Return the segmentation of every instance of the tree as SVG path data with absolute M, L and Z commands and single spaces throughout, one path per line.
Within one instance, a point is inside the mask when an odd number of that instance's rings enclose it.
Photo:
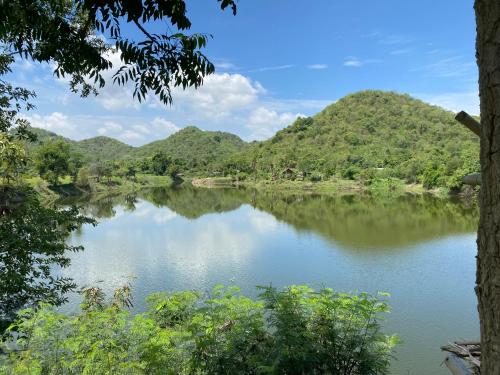
M 208 36 L 203 34 L 186 35 L 182 32 L 191 28 L 191 23 L 186 14 L 186 4 L 184 0 L 141 1 L 115 0 L 51 0 L 14 0 L 0 2 L 0 37 L 9 55 L 16 55 L 39 62 L 54 62 L 56 76 L 71 75 L 70 90 L 79 91 L 84 97 L 107 84 L 102 75 L 103 70 L 114 68 L 113 82 L 123 86 L 130 81 L 134 86 L 133 96 L 140 101 L 145 99 L 148 92 L 155 93 L 164 104 L 172 103 L 171 86 L 196 87 L 201 85 L 205 76 L 214 72 L 214 66 L 199 50 L 207 45 Z M 154 33 L 147 30 L 148 23 L 168 21 L 176 32 Z M 217 0 L 223 10 L 229 7 L 236 14 L 235 0 Z M 111 54 L 119 54 L 122 65 L 117 69 L 111 64 Z M 143 38 L 134 38 L 122 30 L 134 28 Z
M 151 159 L 151 170 L 154 174 L 162 176 L 167 174 L 167 173 L 169 169 L 172 164 L 172 160 L 170 156 L 169 156 L 163 152 L 156 152 Z
M 74 183 L 76 183 L 78 177 L 78 173 L 80 169 L 83 165 L 83 155 L 77 152 L 73 152 L 70 154 L 69 163 L 69 174 L 71 175 L 73 184 Z
M 68 143 L 60 140 L 48 142 L 41 146 L 37 153 L 35 163 L 37 170 L 41 177 L 55 185 L 59 184 L 59 178 L 67 175 L 71 173 L 70 154 L 70 147 Z
M 0 2 L 0 77 L 10 72 L 14 57 L 49 63 L 55 67 L 54 72 L 57 76 L 70 76 L 70 89 L 84 96 L 95 93 L 106 84 L 101 72 L 114 68 L 113 83 L 124 85 L 130 82 L 134 87 L 133 96 L 141 102 L 150 91 L 164 103 L 171 103 L 171 86 L 198 87 L 206 75 L 214 72 L 214 67 L 200 51 L 206 44 L 208 36 L 200 34 L 188 35 L 181 33 L 192 26 L 186 15 L 186 3 L 182 0 L 141 1 L 115 0 L 13 0 Z M 52 265 L 67 266 L 69 261 L 64 255 L 65 251 L 77 249 L 66 246 L 66 237 L 83 219 L 77 216 L 75 211 L 71 214 L 43 207 L 34 194 L 32 199 L 26 199 L 19 205 L 0 208 L 0 289 L 0 317 L 5 315 L 4 311 L 28 305 L 35 305 L 44 300 L 57 304 L 63 301 L 63 294 L 74 286 L 69 280 L 54 278 L 50 273 Z M 2 148 L 2 172 L 9 182 L 13 171 L 24 163 L 24 155 L 13 142 L 15 138 L 34 141 L 36 137 L 28 129 L 28 122 L 18 116 L 19 112 L 34 109 L 28 100 L 35 96 L 34 92 L 17 87 L 0 78 L 0 129 Z M 78 168 L 79 161 L 68 159 L 69 147 L 60 143 L 52 143 L 39 153 L 38 166 L 41 174 L 56 184 L 60 176 Z M 147 24 L 166 20 L 172 27 L 165 26 L 166 34 L 148 33 Z M 22 192 L 8 188 L 0 192 L 0 202 L 7 202 L 6 194 L 14 194 L 16 199 L 23 196 Z M 236 10 L 235 0 L 218 0 L 222 9 L 231 8 L 234 14 Z M 135 39 L 121 30 L 129 30 L 135 26 L 144 38 Z M 112 54 L 118 54 L 122 66 L 113 68 L 111 61 Z M 5 155 L 12 159 L 5 163 L 3 159 Z
M 11 320 L 18 309 L 25 306 L 34 306 L 43 301 L 57 305 L 65 301 L 64 294 L 75 286 L 70 279 L 62 277 L 54 277 L 50 271 L 53 266 L 65 267 L 69 265 L 68 251 L 79 251 L 81 247 L 70 245 L 66 243 L 67 236 L 82 223 L 89 223 L 94 222 L 81 216 L 76 208 L 65 210 L 55 210 L 45 207 L 40 203 L 36 194 L 29 189 L 21 192 L 10 190 L 8 194 L 15 194 L 18 198 L 22 193 L 24 200 L 14 208 L 10 207 L 10 213 L 0 215 L 0 269 L 0 323 Z
M 481 145 L 480 152 L 481 174 L 482 180 L 480 198 L 480 220 L 478 232 L 477 281 L 476 291 L 478 298 L 478 305 L 481 327 L 481 373 L 488 375 L 500 374 L 500 220 L 500 156 L 500 80 L 500 2 L 496 0 L 475 0 L 476 26 L 477 31 L 476 50 L 477 62 L 479 69 L 479 83 L 481 126 Z
M 22 145 L 9 139 L 9 137 L 0 132 L 0 175 L 8 185 L 13 179 L 17 178 L 27 163 L 27 158 L 26 153 Z

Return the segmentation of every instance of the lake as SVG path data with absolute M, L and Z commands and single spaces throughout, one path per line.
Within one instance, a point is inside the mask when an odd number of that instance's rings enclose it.
M 90 198 L 66 203 L 78 203 L 84 212 L 99 219 L 98 227 L 85 226 L 73 235 L 70 242 L 85 246 L 85 251 L 71 255 L 72 265 L 61 272 L 73 278 L 79 286 L 100 285 L 107 294 L 130 279 L 134 290 L 135 313 L 144 310 L 144 297 L 154 291 L 189 289 L 208 290 L 218 283 L 239 285 L 246 294 L 256 295 L 255 285 L 272 284 L 279 287 L 292 284 L 307 284 L 318 287 L 327 286 L 340 291 L 390 292 L 392 310 L 384 324 L 386 334 L 397 333 L 401 339 L 392 368 L 394 374 L 449 374 L 442 364 L 444 356 L 439 347 L 451 340 L 479 338 L 479 327 L 474 290 L 476 245 L 477 207 L 450 200 L 424 196 L 404 196 L 396 198 L 357 195 L 336 197 L 308 194 L 304 195 L 269 193 L 240 189 L 207 189 L 181 188 L 147 190 L 137 195 L 122 196 L 97 200 Z M 73 294 L 64 310 L 69 313 L 77 309 L 79 298 Z

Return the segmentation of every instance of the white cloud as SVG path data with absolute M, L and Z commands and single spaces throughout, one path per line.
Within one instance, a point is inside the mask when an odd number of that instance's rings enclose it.
M 291 64 L 287 64 L 283 65 L 275 66 L 263 67 L 254 69 L 247 71 L 251 73 L 254 72 L 262 72 L 269 71 L 280 70 L 289 69 L 294 67 L 297 65 Z
M 218 69 L 237 69 L 236 65 L 233 64 L 229 62 L 221 62 L 219 63 L 215 63 L 215 68 Z
M 153 215 L 153 220 L 154 220 L 156 224 L 163 224 L 177 217 L 177 214 L 171 210 L 165 207 L 163 207 Z
M 24 116 L 31 124 L 32 126 L 54 132 L 60 135 L 68 137 L 73 137 L 76 129 L 75 123 L 70 120 L 66 115 L 60 112 L 53 112 L 52 114 L 43 116 L 41 115 L 35 114 L 31 116 Z
M 312 64 L 307 66 L 308 69 L 316 70 L 320 70 L 328 68 L 328 65 L 326 64 Z
M 348 58 L 344 61 L 343 65 L 347 67 L 361 67 L 363 64 L 360 60 L 354 57 L 350 57 L 352 58 Z
M 144 135 L 143 135 L 131 130 L 126 130 L 117 137 L 126 142 L 143 140 L 145 138 Z
M 344 66 L 349 67 L 360 67 L 369 64 L 377 64 L 382 62 L 382 60 L 378 59 L 366 59 L 362 60 L 354 56 L 350 56 L 345 59 L 345 60 L 343 64 Z
M 156 117 L 150 121 L 144 122 L 136 123 L 127 127 L 125 130 L 119 133 L 115 134 L 115 137 L 127 143 L 137 145 L 159 139 L 165 138 L 182 129 L 172 122 L 160 117 Z
M 258 82 L 254 82 L 249 78 L 240 74 L 232 74 L 225 73 L 221 74 L 214 74 L 206 78 L 203 85 L 197 89 L 191 88 L 184 90 L 178 88 L 173 90 L 174 102 L 174 109 L 184 110 L 193 114 L 193 112 L 201 118 L 223 118 L 228 116 L 234 112 L 245 108 L 257 101 L 259 94 L 265 93 L 264 89 Z
M 100 128 L 97 130 L 100 135 L 103 135 L 111 133 L 115 133 L 123 130 L 123 126 L 122 126 L 116 122 L 112 121 L 104 121 L 104 126 Z
M 428 103 L 439 106 L 454 112 L 458 112 L 463 110 L 472 115 L 479 115 L 479 96 L 477 91 L 472 90 L 467 92 L 458 92 L 435 94 L 416 93 L 412 95 Z
M 404 48 L 400 49 L 394 50 L 389 53 L 392 55 L 405 55 L 410 53 L 414 51 L 414 49 L 412 48 Z
M 181 129 L 177 125 L 170 121 L 164 119 L 160 117 L 155 117 L 151 123 L 151 124 L 154 128 L 160 131 L 166 136 L 168 136 L 180 130 Z
M 259 107 L 250 114 L 246 127 L 251 130 L 251 139 L 260 139 L 260 140 L 269 138 L 275 134 L 279 130 L 291 124 L 295 119 L 304 115 L 298 113 L 294 114 L 290 112 L 280 113 L 263 107 Z
M 475 62 L 471 61 L 467 61 L 461 56 L 454 56 L 450 57 L 446 57 L 431 63 L 414 68 L 412 71 L 421 71 L 429 76 L 442 78 L 467 77 L 475 76 L 477 73 L 477 66 Z
M 132 128 L 139 133 L 144 134 L 146 135 L 151 134 L 151 130 L 147 126 L 140 124 L 136 125 L 133 125 Z
M 378 31 L 375 31 L 364 36 L 368 38 L 376 40 L 379 44 L 388 45 L 406 45 L 414 42 L 414 38 L 409 36 L 396 34 L 388 34 Z

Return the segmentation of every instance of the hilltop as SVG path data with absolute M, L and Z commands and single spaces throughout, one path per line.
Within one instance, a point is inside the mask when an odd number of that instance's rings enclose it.
M 184 128 L 165 139 L 153 142 L 137 148 L 134 153 L 134 157 L 147 157 L 152 155 L 157 152 L 164 152 L 180 163 L 185 168 L 191 171 L 206 171 L 207 166 L 220 161 L 241 150 L 246 148 L 247 143 L 236 135 L 230 133 L 217 131 L 205 131 L 193 126 L 189 126 Z
M 251 176 L 261 180 L 327 180 L 333 177 L 360 181 L 366 184 L 378 179 L 397 178 L 409 183 L 423 183 L 426 188 L 441 187 L 456 188 L 460 186 L 462 176 L 479 170 L 478 152 L 479 144 L 477 137 L 456 122 L 453 113 L 403 94 L 370 90 L 348 95 L 311 117 L 297 119 L 294 123 L 278 132 L 268 141 L 247 143 L 237 136 L 228 132 L 204 131 L 191 125 L 166 138 L 138 147 L 133 147 L 114 139 L 106 137 L 97 137 L 77 142 L 40 129 L 34 129 L 39 138 L 38 144 L 54 139 L 60 139 L 71 144 L 71 149 L 85 156 L 86 162 L 128 159 L 127 163 L 135 163 L 152 157 L 155 153 L 163 152 L 173 159 L 181 172 L 194 176 L 237 176 L 239 180 Z
M 51 141 L 59 140 L 70 144 L 71 150 L 82 155 L 86 162 L 104 161 L 124 159 L 139 159 L 148 158 L 159 152 L 165 153 L 173 159 L 184 169 L 201 173 L 205 173 L 208 165 L 216 163 L 245 148 L 249 145 L 236 135 L 230 133 L 217 131 L 204 131 L 192 125 L 184 128 L 165 139 L 160 140 L 138 147 L 131 146 L 110 137 L 100 136 L 78 141 L 72 140 L 40 128 L 29 128 L 37 135 L 37 142 L 26 144 L 31 154 L 42 144 Z
M 83 158 L 86 162 L 91 162 L 99 160 L 104 161 L 116 159 L 124 157 L 135 150 L 133 147 L 110 137 L 100 136 L 87 139 L 80 141 L 75 141 L 56 134 L 56 133 L 39 128 L 30 127 L 30 131 L 36 135 L 37 139 L 34 143 L 26 143 L 27 147 L 30 153 L 35 153 L 38 146 L 50 141 L 62 141 L 69 144 L 72 152 L 81 154 Z
M 457 187 L 461 176 L 478 170 L 479 139 L 454 120 L 454 114 L 439 107 L 430 105 L 407 95 L 380 91 L 363 91 L 342 98 L 313 117 L 300 118 L 267 141 L 257 143 L 226 160 L 226 169 L 259 176 L 260 178 L 289 179 L 307 177 L 316 180 L 337 176 L 348 179 L 370 180 L 376 177 L 399 177 L 409 183 L 423 182 L 428 187 L 440 186 Z
M 77 150 L 84 155 L 87 155 L 91 157 L 95 160 L 103 160 L 101 161 L 119 159 L 129 156 L 134 151 L 134 147 L 112 138 L 104 136 L 100 136 L 80 141 L 76 143 Z

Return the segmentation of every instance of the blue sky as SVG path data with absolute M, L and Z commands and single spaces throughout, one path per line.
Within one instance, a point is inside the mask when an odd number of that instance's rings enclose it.
M 139 145 L 165 137 L 190 124 L 206 130 L 220 130 L 232 132 L 247 140 L 265 139 L 292 122 L 297 116 L 312 115 L 347 94 L 366 89 L 379 89 L 408 93 L 425 101 L 456 111 L 463 109 L 478 115 L 477 76 L 474 47 L 475 31 L 473 0 L 423 0 L 415 1 L 393 0 L 319 0 L 313 1 L 283 0 L 239 0 L 238 16 L 219 11 L 216 0 L 187 0 L 189 16 L 193 24 L 193 31 L 213 34 L 204 53 L 215 63 L 217 72 L 208 78 L 200 90 L 174 90 L 174 106 L 163 106 L 152 96 L 143 105 L 133 101 L 130 88 L 116 87 L 109 83 L 98 97 L 83 99 L 69 91 L 67 81 L 54 79 L 50 67 L 23 61 L 15 64 L 11 82 L 37 91 L 36 110 L 26 114 L 33 124 L 74 139 L 81 139 L 99 135 L 107 135 L 133 145 Z M 118 64 L 120 56 L 114 55 L 112 59 Z

